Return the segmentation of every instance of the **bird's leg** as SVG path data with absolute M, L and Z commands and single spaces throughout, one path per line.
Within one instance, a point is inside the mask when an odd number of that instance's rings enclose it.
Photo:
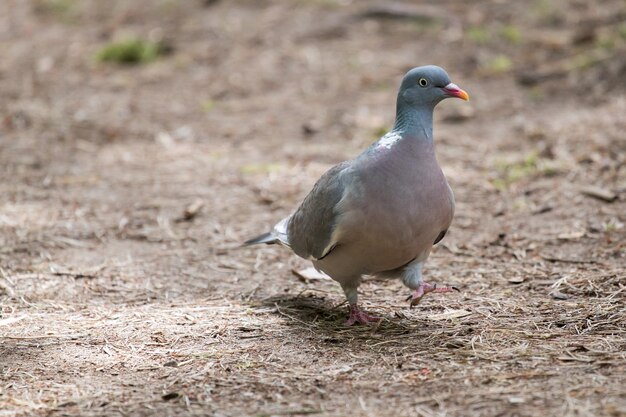
M 437 286 L 437 284 L 430 284 L 422 281 L 412 294 L 412 295 L 407 298 L 407 301 L 411 300 L 410 304 L 411 308 L 420 303 L 421 300 L 424 295 L 431 292 L 440 293 L 446 293 L 456 291 L 460 292 L 459 288 L 452 286 Z
M 344 292 L 349 303 L 349 316 L 345 324 L 347 326 L 351 326 L 357 323 L 366 325 L 371 324 L 377 322 L 382 319 L 372 316 L 364 311 L 359 307 L 357 302 L 358 296 L 356 287 L 349 287 L 342 285 Z
M 455 290 L 459 292 L 458 288 L 451 286 L 442 286 L 438 287 L 437 284 L 431 284 L 423 281 L 422 272 L 423 261 L 415 261 L 410 263 L 404 270 L 402 275 L 402 279 L 405 285 L 414 290 L 414 291 L 407 299 L 407 301 L 411 300 L 410 304 L 411 308 L 419 303 L 424 295 L 431 292 L 444 293 L 450 292 Z

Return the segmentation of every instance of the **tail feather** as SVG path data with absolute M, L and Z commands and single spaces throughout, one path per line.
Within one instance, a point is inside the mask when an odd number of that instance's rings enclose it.
M 278 239 L 273 233 L 269 232 L 248 240 L 243 243 L 243 246 L 246 246 L 258 244 L 273 244 L 278 243 Z
M 246 246 L 258 244 L 279 244 L 286 247 L 290 248 L 289 240 L 287 230 L 290 217 L 287 217 L 274 226 L 273 231 L 265 233 L 244 242 L 242 246 Z

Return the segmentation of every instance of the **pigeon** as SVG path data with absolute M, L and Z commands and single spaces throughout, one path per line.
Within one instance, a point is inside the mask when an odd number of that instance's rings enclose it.
M 340 284 L 349 304 L 349 315 L 345 325 L 373 323 L 381 319 L 369 314 L 359 307 L 357 290 L 364 276 L 399 278 L 413 292 L 409 298 L 411 308 L 419 303 L 426 293 L 446 293 L 459 289 L 449 286 L 440 286 L 423 281 L 422 268 L 434 245 L 443 239 L 452 222 L 455 205 L 453 193 L 437 161 L 433 141 L 433 114 L 435 106 L 444 99 L 452 97 L 469 100 L 469 95 L 450 80 L 445 70 L 437 66 L 429 65 L 412 68 L 402 79 L 397 98 L 395 122 L 392 129 L 354 159 L 340 163 L 323 174 L 299 206 L 291 215 L 277 223 L 271 231 L 246 241 L 244 245 L 263 244 L 279 244 L 291 249 L 296 255 L 312 261 L 314 267 L 328 275 Z

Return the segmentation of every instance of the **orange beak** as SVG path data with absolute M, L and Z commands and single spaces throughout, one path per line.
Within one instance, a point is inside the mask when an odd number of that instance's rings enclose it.
M 468 93 L 463 90 L 453 83 L 450 83 L 441 89 L 448 95 L 452 97 L 456 97 L 466 101 L 470 100 L 469 99 L 469 97 Z

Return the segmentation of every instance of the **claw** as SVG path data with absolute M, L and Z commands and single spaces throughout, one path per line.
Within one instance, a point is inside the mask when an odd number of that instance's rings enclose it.
M 365 325 L 375 323 L 381 320 L 381 318 L 375 317 L 370 315 L 361 309 L 356 304 L 350 306 L 349 318 L 345 323 L 346 326 L 351 326 L 357 323 Z
M 430 284 L 423 281 L 416 289 L 413 294 L 407 298 L 407 301 L 411 300 L 410 304 L 410 308 L 412 308 L 421 302 L 422 297 L 426 294 L 432 292 L 443 293 L 455 291 L 460 292 L 459 288 L 453 286 L 449 286 L 437 287 L 437 284 Z
M 418 305 L 421 301 L 423 296 L 418 297 L 414 298 L 413 299 L 413 294 L 411 297 L 412 299 L 410 303 L 410 309 L 411 309 Z

